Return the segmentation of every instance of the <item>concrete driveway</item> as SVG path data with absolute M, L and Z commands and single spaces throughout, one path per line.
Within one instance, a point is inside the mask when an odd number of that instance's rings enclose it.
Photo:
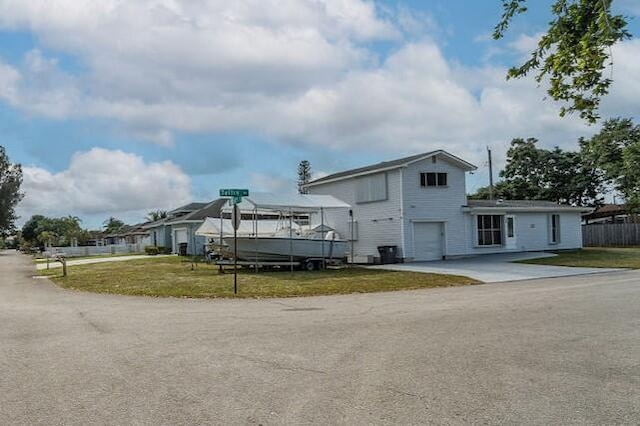
M 449 274 L 467 276 L 486 283 L 516 281 L 534 279 L 560 277 L 620 271 L 620 269 L 588 268 L 541 265 L 511 263 L 520 260 L 550 257 L 555 256 L 554 254 L 538 252 L 536 253 L 515 253 L 475 256 L 467 258 L 447 260 L 443 261 L 415 262 L 403 264 L 385 265 L 377 265 L 371 267 L 379 269 Z
M 0 252 L 0 425 L 82 425 L 329 424 L 334 425 L 439 424 L 640 424 L 640 370 L 637 363 L 640 350 L 640 272 L 632 271 L 557 279 L 388 293 L 266 300 L 189 300 L 114 296 L 62 290 L 45 279 L 33 279 L 34 267 L 27 257 Z

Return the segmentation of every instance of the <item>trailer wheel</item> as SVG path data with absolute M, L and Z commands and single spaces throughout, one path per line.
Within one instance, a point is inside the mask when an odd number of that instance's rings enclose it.
M 317 265 L 315 264 L 317 263 L 311 260 L 309 260 L 305 263 L 304 268 L 305 270 L 311 272 L 315 270 L 316 270 Z

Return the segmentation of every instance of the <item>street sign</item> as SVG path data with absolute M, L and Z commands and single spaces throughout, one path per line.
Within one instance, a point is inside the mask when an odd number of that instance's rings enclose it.
M 249 196 L 249 190 L 247 189 L 221 189 L 220 192 L 220 196 L 223 197 L 245 197 Z
M 236 203 L 233 208 L 232 215 L 232 222 L 233 226 L 236 231 L 239 229 L 241 221 L 241 214 L 239 206 Z
M 249 189 L 220 189 L 220 197 L 227 197 L 231 198 L 231 204 L 236 205 L 242 202 L 242 197 L 246 197 L 249 196 Z

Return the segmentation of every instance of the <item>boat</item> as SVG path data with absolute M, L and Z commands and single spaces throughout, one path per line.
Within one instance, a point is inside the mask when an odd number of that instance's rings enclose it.
M 237 246 L 237 260 L 261 262 L 305 262 L 309 260 L 325 259 L 327 261 L 341 260 L 346 257 L 348 249 L 348 242 L 339 238 L 335 231 L 324 232 L 319 235 L 315 232 L 311 235 L 306 235 L 295 232 L 289 233 L 287 229 L 283 228 L 271 236 L 250 237 L 242 236 L 236 239 L 230 238 L 225 238 L 228 255 L 233 256 L 236 252 Z
M 260 263 L 303 263 L 307 269 L 316 269 L 321 263 L 330 263 L 339 262 L 346 258 L 350 244 L 339 236 L 338 232 L 332 227 L 348 223 L 350 206 L 332 196 L 303 194 L 287 195 L 264 193 L 255 193 L 244 198 L 237 208 L 245 215 L 255 218 L 249 222 L 241 221 L 234 233 L 232 221 L 227 218 L 208 218 L 202 226 L 196 231 L 196 235 L 207 236 L 217 256 L 222 261 L 236 258 L 237 261 Z M 268 214 L 272 216 L 278 214 L 278 220 L 264 220 L 259 218 Z M 223 210 L 226 214 L 230 207 Z

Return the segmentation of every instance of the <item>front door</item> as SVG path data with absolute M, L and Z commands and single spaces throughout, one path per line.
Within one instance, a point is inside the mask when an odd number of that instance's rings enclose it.
M 507 215 L 505 218 L 505 225 L 506 233 L 505 244 L 507 249 L 517 249 L 516 222 L 515 224 L 516 219 L 515 216 Z

